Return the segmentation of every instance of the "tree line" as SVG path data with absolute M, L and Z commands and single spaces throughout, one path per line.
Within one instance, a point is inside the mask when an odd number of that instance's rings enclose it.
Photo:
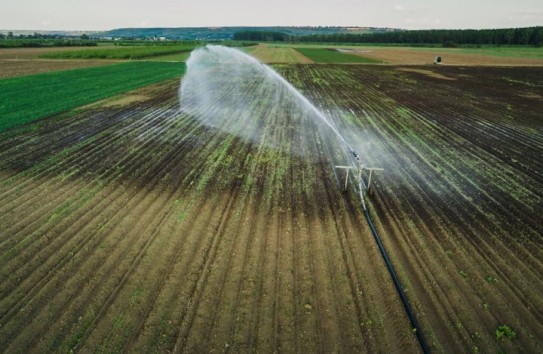
M 294 41 L 295 37 L 294 37 L 282 32 L 266 31 L 240 31 L 233 34 L 233 40 L 238 41 L 252 41 L 275 42 L 277 41 L 282 42 Z
M 90 39 L 88 35 L 84 34 L 80 36 L 67 37 L 62 35 L 52 35 L 36 33 L 26 35 L 22 34 L 18 35 L 14 35 L 12 31 L 5 34 L 0 33 L 0 48 L 29 47 L 60 47 L 83 46 L 96 46 L 97 44 L 96 40 Z
M 361 43 L 422 45 L 427 44 L 442 45 L 446 47 L 452 47 L 462 45 L 528 45 L 539 46 L 543 45 L 543 26 L 534 27 L 502 29 L 462 30 L 412 30 L 408 31 L 398 30 L 358 34 L 354 33 L 318 34 L 299 36 L 292 36 L 285 33 L 277 32 L 249 31 L 238 32 L 234 34 L 234 39 L 240 40 L 263 41 L 317 42 L 332 43 Z

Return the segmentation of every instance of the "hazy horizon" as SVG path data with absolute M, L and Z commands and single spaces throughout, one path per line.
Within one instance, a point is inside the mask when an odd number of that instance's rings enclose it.
M 187 27 L 242 27 L 311 26 L 372 27 L 382 27 L 408 29 L 471 29 L 543 26 L 543 4 L 540 0 L 496 1 L 483 0 L 476 3 L 466 0 L 439 3 L 427 0 L 384 0 L 377 3 L 368 1 L 340 0 L 332 3 L 324 0 L 278 0 L 274 2 L 258 0 L 233 0 L 229 2 L 220 2 L 213 0 L 201 0 L 197 2 L 166 0 L 159 0 L 152 2 L 120 0 L 115 3 L 99 0 L 93 2 L 62 0 L 53 0 L 46 2 L 35 0 L 20 0 L 4 4 L 0 13 L 0 26 L 2 30 L 15 30 L 104 31 L 118 28 Z

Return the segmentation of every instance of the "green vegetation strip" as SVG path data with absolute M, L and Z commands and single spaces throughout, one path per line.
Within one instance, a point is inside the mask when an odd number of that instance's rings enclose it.
M 361 56 L 348 54 L 340 52 L 334 49 L 318 48 L 294 48 L 299 52 L 308 58 L 318 63 L 379 63 L 379 61 L 367 58 Z
M 171 45 L 154 45 L 146 46 L 124 47 L 114 48 L 84 49 L 65 51 L 52 52 L 41 55 L 40 58 L 53 59 L 138 59 L 163 55 L 174 54 L 178 54 L 184 52 L 190 52 L 198 45 L 194 43 L 195 44 Z
M 56 114 L 109 97 L 171 78 L 179 77 L 185 73 L 185 63 L 149 62 L 130 62 L 115 65 L 57 72 L 0 80 L 0 131 Z

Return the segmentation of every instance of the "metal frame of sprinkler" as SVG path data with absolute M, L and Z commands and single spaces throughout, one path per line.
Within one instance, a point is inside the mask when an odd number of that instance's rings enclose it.
M 359 155 L 355 152 L 351 150 L 351 152 L 354 156 L 356 160 L 355 166 L 348 166 L 336 165 L 335 168 L 338 169 L 343 169 L 346 171 L 345 176 L 345 182 L 343 190 L 344 192 L 347 190 L 350 177 L 350 172 L 353 171 L 354 179 L 358 186 L 358 190 L 362 205 L 365 212 L 367 209 L 365 204 L 364 195 L 368 193 L 370 189 L 373 171 L 384 171 L 384 168 L 370 167 L 364 166 L 361 162 Z M 364 182 L 362 175 L 364 170 L 369 171 L 367 186 Z

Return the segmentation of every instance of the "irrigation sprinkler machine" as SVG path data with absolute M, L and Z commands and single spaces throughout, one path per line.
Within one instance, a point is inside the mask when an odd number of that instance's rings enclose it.
M 352 166 L 336 165 L 335 170 L 345 170 L 345 182 L 343 188 L 344 193 L 347 190 L 351 173 L 352 173 L 359 194 L 365 217 L 367 221 L 378 247 L 392 279 L 392 281 L 397 291 L 411 325 L 412 330 L 420 344 L 423 353 L 429 354 L 430 350 L 403 289 L 403 288 L 384 246 L 373 223 L 365 203 L 365 195 L 369 192 L 371 185 L 372 175 L 374 171 L 384 171 L 384 168 L 368 167 L 362 164 L 359 155 L 343 140 L 345 145 L 354 157 Z M 363 176 L 366 170 L 368 175 L 366 185 Z
M 337 165 L 334 167 L 338 170 L 345 170 L 345 182 L 343 188 L 343 192 L 347 191 L 351 173 L 353 174 L 353 178 L 357 187 L 358 191 L 364 211 L 367 210 L 364 198 L 364 195 L 368 193 L 370 190 L 371 183 L 373 171 L 384 171 L 383 168 L 374 167 L 370 167 L 363 165 L 358 154 L 353 150 L 349 149 L 353 156 L 355 160 L 353 165 L 349 166 L 341 165 Z M 367 183 L 363 179 L 364 171 L 368 171 Z

